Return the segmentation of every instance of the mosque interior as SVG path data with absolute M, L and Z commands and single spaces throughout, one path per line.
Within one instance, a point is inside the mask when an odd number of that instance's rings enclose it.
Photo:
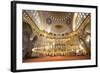
M 80 12 L 74 12 L 50 11 L 31 10 L 22 10 L 22 44 L 23 42 L 22 51 L 22 55 L 23 61 L 24 63 L 29 62 L 41 62 L 52 61 L 75 60 L 81 60 L 90 59 L 91 57 L 91 15 L 90 13 Z

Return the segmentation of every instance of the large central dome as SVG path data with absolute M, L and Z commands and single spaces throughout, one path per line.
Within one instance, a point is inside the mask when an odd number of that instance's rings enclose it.
M 36 24 L 39 28 L 41 30 L 43 30 L 49 33 L 58 34 L 63 34 L 72 32 L 72 24 L 74 13 L 70 12 L 58 12 L 50 11 L 52 12 L 48 11 L 29 11 L 31 10 L 27 11 L 27 13 L 31 15 L 33 20 L 34 20 Z

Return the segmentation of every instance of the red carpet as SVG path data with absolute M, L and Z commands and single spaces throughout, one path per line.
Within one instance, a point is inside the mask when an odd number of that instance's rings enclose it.
M 53 61 L 62 61 L 67 60 L 65 61 L 70 60 L 79 60 L 90 59 L 90 56 L 58 56 L 50 57 L 49 56 L 45 57 L 37 58 L 27 59 L 23 61 L 24 63 L 29 62 L 40 62 Z

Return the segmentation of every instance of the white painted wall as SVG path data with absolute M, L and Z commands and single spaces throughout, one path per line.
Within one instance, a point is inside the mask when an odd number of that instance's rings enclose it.
M 1 0 L 0 3 L 0 73 L 11 73 L 10 70 L 10 1 L 12 0 Z M 79 4 L 94 5 L 98 5 L 99 7 L 99 11 L 98 13 L 100 13 L 100 5 L 100 0 L 28 0 L 30 1 L 45 2 L 59 3 L 72 4 Z M 58 70 L 47 71 L 43 71 L 33 72 L 36 73 L 99 73 L 100 71 L 100 67 L 96 68 L 88 68 L 74 69 Z M 100 48 L 99 50 L 100 46 L 99 45 L 98 50 L 99 48 L 98 53 L 99 53 L 98 55 L 100 56 Z M 99 32 L 98 37 L 100 37 L 100 33 Z M 34 73 L 32 72 L 26 72 L 29 73 Z M 100 19 L 100 17 L 97 18 L 99 19 L 98 20 Z M 100 62 L 100 58 L 99 56 L 99 60 Z M 99 28 L 100 26 L 100 25 L 99 25 L 98 26 Z M 99 29 L 98 31 L 100 31 L 100 28 Z M 100 42 L 100 41 L 98 42 L 99 44 Z M 99 22 L 98 25 L 99 23 L 100 24 L 100 21 Z M 27 0 L 23 0 L 25 1 Z M 100 16 L 100 15 L 100 14 L 99 15 L 97 15 Z M 100 40 L 99 38 L 98 40 Z M 22 73 L 24 73 L 23 71 Z M 100 66 L 100 63 L 99 64 Z

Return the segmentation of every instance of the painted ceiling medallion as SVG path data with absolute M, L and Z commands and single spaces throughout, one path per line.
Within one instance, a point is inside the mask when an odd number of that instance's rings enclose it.
M 55 28 L 60 29 L 64 27 L 61 25 L 55 25 Z

